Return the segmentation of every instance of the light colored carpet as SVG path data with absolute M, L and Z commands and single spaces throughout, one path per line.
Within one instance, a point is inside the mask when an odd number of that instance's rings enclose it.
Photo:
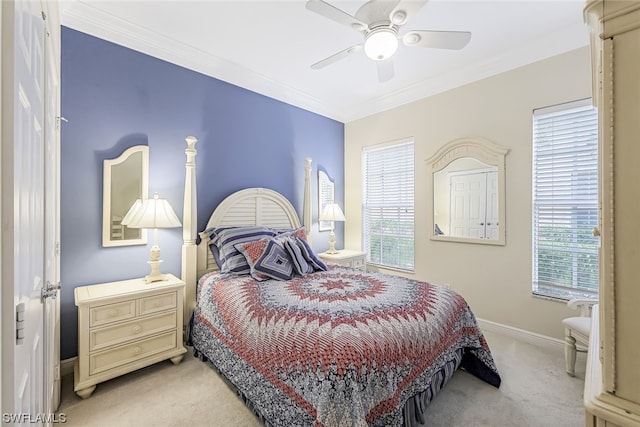
M 464 371 L 457 371 L 451 380 L 429 406 L 427 426 L 436 427 L 573 427 L 584 426 L 585 418 L 582 402 L 586 356 L 582 353 L 578 354 L 575 379 L 565 374 L 562 348 L 554 349 L 539 348 L 503 335 L 487 332 L 485 334 L 502 378 L 501 388 L 496 389 Z M 82 400 L 73 393 L 73 376 L 63 376 L 60 412 L 66 414 L 67 426 L 167 427 L 172 426 L 250 427 L 262 425 L 236 395 L 209 365 L 198 360 L 188 351 L 182 363 L 176 366 L 166 361 L 100 384 L 90 399 Z

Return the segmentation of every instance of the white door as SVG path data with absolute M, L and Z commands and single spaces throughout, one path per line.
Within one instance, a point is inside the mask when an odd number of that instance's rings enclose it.
M 48 288 L 44 300 L 44 392 L 45 414 L 53 414 L 59 405 L 60 399 L 60 370 L 59 303 L 58 292 L 60 280 L 59 271 L 59 126 L 59 57 L 58 53 L 59 33 L 57 10 L 46 10 L 45 11 L 45 35 L 44 52 L 45 64 L 44 93 L 45 97 L 44 106 L 44 186 L 45 190 L 44 211 L 44 281 Z M 51 6 L 51 3 L 46 3 L 42 6 Z
M 23 339 L 18 339 L 14 352 L 14 385 L 15 412 L 21 414 L 31 414 L 35 419 L 44 412 L 43 380 L 44 376 L 43 368 L 44 364 L 43 307 L 41 300 L 41 291 L 44 284 L 44 157 L 43 143 L 44 109 L 43 89 L 44 81 L 44 24 L 39 3 L 20 0 L 15 2 L 15 69 L 14 104 L 15 124 L 13 145 L 14 171 L 14 278 L 14 298 L 23 312 Z
M 450 230 L 451 236 L 477 238 L 485 238 L 485 227 L 486 173 L 470 173 L 468 174 L 459 174 L 451 175 L 450 180 L 450 201 L 451 205 L 450 216 Z
M 13 3 L 3 3 L 3 22 L 14 22 L 13 28 L 9 25 L 2 28 L 3 73 L 2 116 L 3 132 L 2 155 L 2 236 L 3 258 L 2 266 L 3 318 L 2 340 L 3 352 L 2 365 L 3 375 L 2 411 L 16 417 L 8 421 L 41 425 L 45 411 L 44 394 L 44 307 L 41 301 L 41 292 L 45 279 L 45 194 L 44 103 L 44 26 L 40 2 L 18 0 Z M 13 68 L 13 73 L 7 71 L 7 67 Z

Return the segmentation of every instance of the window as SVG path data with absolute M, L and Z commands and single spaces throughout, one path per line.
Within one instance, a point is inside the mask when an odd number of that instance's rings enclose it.
M 598 238 L 593 236 L 593 230 L 598 224 L 598 134 L 597 113 L 589 99 L 533 111 L 533 293 L 554 298 L 566 299 L 598 296 Z
M 363 246 L 369 263 L 381 266 L 413 271 L 414 267 L 414 146 L 413 140 L 404 140 L 392 143 L 365 148 L 362 153 L 363 213 Z

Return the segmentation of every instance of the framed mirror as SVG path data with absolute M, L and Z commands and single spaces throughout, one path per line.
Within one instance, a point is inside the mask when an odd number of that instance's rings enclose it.
M 500 245 L 505 245 L 506 214 L 505 209 L 505 159 L 508 149 L 485 139 L 477 138 L 464 138 L 447 143 L 430 158 L 426 160 L 430 166 L 429 198 L 432 202 L 432 209 L 429 209 L 430 239 L 435 240 Z
M 147 244 L 147 234 L 146 229 L 130 228 L 121 224 L 122 219 L 129 209 L 137 199 L 145 200 L 148 196 L 148 181 L 149 147 L 138 145 L 125 150 L 120 156 L 114 159 L 106 159 L 103 163 L 103 236 L 102 243 L 103 247 L 134 245 Z
M 334 202 L 334 183 L 325 171 L 318 170 L 318 194 L 319 198 L 318 207 L 318 217 L 319 219 L 326 205 Z M 331 230 L 331 221 L 319 221 L 318 223 L 319 231 L 327 231 Z

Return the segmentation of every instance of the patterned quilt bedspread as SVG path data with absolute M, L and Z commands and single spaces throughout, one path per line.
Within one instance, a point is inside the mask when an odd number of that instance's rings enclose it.
M 331 265 L 328 270 L 296 277 L 288 281 L 271 280 L 259 282 L 248 276 L 230 276 L 211 272 L 199 281 L 191 335 L 192 343 L 197 351 L 207 356 L 216 367 L 244 396 L 250 407 L 262 417 L 266 424 L 276 426 L 402 426 L 402 407 L 409 398 L 431 387 L 431 378 L 449 362 L 462 354 L 461 367 L 496 387 L 500 385 L 500 378 L 488 346 L 467 303 L 459 294 L 442 287 L 400 277 Z

